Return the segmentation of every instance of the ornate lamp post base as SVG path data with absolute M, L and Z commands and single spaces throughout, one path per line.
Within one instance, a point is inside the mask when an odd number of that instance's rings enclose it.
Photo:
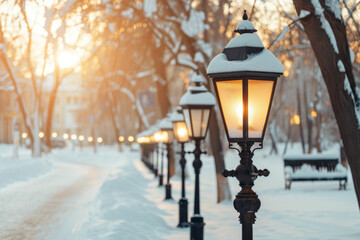
M 179 205 L 179 223 L 177 227 L 184 228 L 189 227 L 188 216 L 188 200 L 185 198 L 181 198 L 178 203 Z
M 165 186 L 165 200 L 172 199 L 171 192 L 171 184 L 169 183 L 168 182 Z
M 204 227 L 205 223 L 203 222 L 203 218 L 202 216 L 198 214 L 194 214 L 191 218 L 190 229 L 190 239 L 193 240 L 203 240 L 204 238 Z

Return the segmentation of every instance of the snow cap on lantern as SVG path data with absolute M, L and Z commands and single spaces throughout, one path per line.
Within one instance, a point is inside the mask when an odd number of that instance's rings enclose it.
M 202 76 L 198 74 L 195 74 L 189 79 L 190 85 L 188 88 L 186 93 L 184 94 L 180 100 L 180 106 L 189 105 L 205 105 L 214 106 L 215 104 L 215 100 L 214 96 L 210 93 L 204 85 L 203 85 L 206 81 L 203 76 Z
M 264 48 L 264 46 L 260 38 L 255 32 L 257 31 L 251 22 L 247 19 L 246 10 L 242 20 L 234 31 L 241 34 L 236 37 L 231 39 L 223 51 L 223 53 L 218 54 L 210 63 L 207 69 L 207 74 L 211 76 L 214 74 L 236 72 L 254 72 L 252 71 L 261 72 L 268 72 L 282 74 L 284 68 L 280 61 L 268 50 Z
M 170 118 L 172 122 L 175 122 L 184 121 L 184 118 L 182 114 L 182 109 L 179 105 L 178 107 L 176 107 L 175 111 L 171 114 Z

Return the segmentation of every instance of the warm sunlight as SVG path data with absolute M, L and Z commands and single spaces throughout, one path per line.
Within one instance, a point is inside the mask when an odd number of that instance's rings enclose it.
M 64 69 L 67 68 L 75 68 L 76 66 L 80 61 L 79 57 L 74 53 L 67 51 L 63 51 L 58 55 L 57 60 L 60 68 Z

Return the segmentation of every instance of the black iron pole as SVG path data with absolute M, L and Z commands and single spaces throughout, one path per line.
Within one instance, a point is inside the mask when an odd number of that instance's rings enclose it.
M 200 161 L 200 156 L 202 152 L 200 148 L 200 140 L 195 140 L 195 148 L 194 153 L 193 151 L 195 157 L 193 162 L 193 166 L 195 171 L 195 184 L 194 205 L 194 214 L 191 218 L 190 229 L 190 239 L 193 240 L 203 240 L 203 235 L 204 227 L 205 223 L 203 222 L 203 218 L 200 214 L 200 183 L 199 179 L 200 171 L 202 164 L 201 159 Z
M 159 186 L 163 186 L 163 160 L 164 152 L 162 147 L 160 147 L 161 152 L 160 165 L 160 169 L 159 182 Z
M 186 198 L 185 185 L 185 164 L 186 166 L 185 152 L 184 147 L 185 143 L 180 143 L 181 148 L 180 151 L 180 163 L 182 172 L 181 173 L 181 178 L 182 182 L 181 189 L 181 198 L 179 201 L 179 222 L 178 227 L 182 228 L 189 227 L 188 216 L 188 202 Z
M 240 222 L 242 225 L 242 240 L 253 240 L 253 226 L 256 218 L 255 213 L 259 210 L 261 203 L 256 193 L 251 189 L 254 185 L 254 180 L 259 176 L 268 176 L 270 172 L 266 169 L 262 170 L 258 170 L 252 163 L 253 152 L 251 150 L 252 145 L 253 147 L 254 142 L 247 142 L 243 143 L 239 143 L 241 150 L 239 153 L 240 159 L 240 163 L 235 170 L 227 171 L 229 170 L 224 170 L 223 175 L 225 177 L 236 177 L 239 182 L 241 190 L 236 196 L 234 203 L 234 207 L 240 215 L 239 218 Z
M 154 169 L 153 160 L 153 156 L 152 152 L 153 153 L 150 145 L 149 147 L 149 151 L 148 149 L 149 153 L 148 151 L 149 159 L 149 168 L 153 173 Z
M 167 184 L 165 186 L 165 200 L 172 199 L 171 192 L 170 174 L 171 164 L 170 158 L 171 148 L 171 144 L 169 143 L 166 144 L 167 156 Z
M 156 157 L 154 161 L 155 162 L 154 166 L 155 164 L 154 170 L 154 174 L 156 178 L 158 176 L 158 172 L 159 166 L 158 167 L 159 162 L 158 160 L 159 154 L 158 145 L 156 142 L 155 146 L 155 150 L 154 151 L 156 155 Z

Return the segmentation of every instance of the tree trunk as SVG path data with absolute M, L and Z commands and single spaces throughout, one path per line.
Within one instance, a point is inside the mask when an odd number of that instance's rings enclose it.
M 40 157 L 41 155 L 41 144 L 39 136 L 40 129 L 39 124 L 39 114 L 40 108 L 39 110 L 40 105 L 38 96 L 36 94 L 35 97 L 35 109 L 33 119 L 33 135 L 32 152 L 32 156 L 35 157 Z
M 305 154 L 306 150 L 305 149 L 305 144 L 303 130 L 303 125 L 302 127 L 303 122 L 301 117 L 302 115 L 301 105 L 300 94 L 299 85 L 297 88 L 297 99 L 298 113 L 300 120 L 299 124 L 298 127 L 299 125 L 299 130 L 301 141 L 303 153 Z
M 320 85 L 319 80 L 321 79 L 317 79 L 317 84 L 315 97 L 315 101 L 313 102 L 314 110 L 316 113 L 315 120 L 314 118 L 316 131 L 315 138 L 315 144 L 314 144 L 316 148 L 318 153 L 320 153 L 322 152 L 321 143 L 321 126 L 322 128 L 321 119 L 321 113 L 319 110 L 319 105 L 321 104 L 320 100 L 321 96 L 320 91 Z
M 318 153 L 321 153 L 322 152 L 321 141 L 321 126 L 322 128 L 321 119 L 321 114 L 320 111 L 317 115 L 316 120 L 315 118 L 316 124 L 316 130 L 315 145 Z
M 6 55 L 6 54 L 5 50 L 1 50 L 3 51 L 0 51 L 1 55 L 1 59 L 6 69 L 9 74 L 10 79 L 14 87 L 15 93 L 17 97 L 17 100 L 23 120 L 25 128 L 29 137 L 31 143 L 33 143 L 34 138 L 33 134 L 32 129 L 30 118 L 26 109 L 25 103 L 24 103 L 22 91 L 18 85 L 16 77 L 12 67 Z M 2 38 L 2 31 L 0 26 L 0 42 L 3 43 Z M 0 21 L 0 25 L 1 27 L 1 23 Z
M 214 115 L 213 113 L 210 119 L 209 128 L 210 139 L 213 156 L 214 156 L 215 166 L 217 185 L 217 203 L 221 202 L 225 200 L 231 200 L 231 194 L 229 184 L 227 178 L 223 177 L 221 173 L 224 171 L 225 167 L 224 156 L 222 144 L 220 136 L 221 136 L 219 129 L 218 123 L 217 116 L 214 109 Z
M 324 0 L 320 1 L 321 6 L 324 11 L 318 7 L 316 12 L 313 5 L 314 1 L 306 0 L 293 0 L 298 14 L 303 10 L 308 10 L 312 14 L 300 20 L 310 41 L 321 70 L 330 98 L 334 113 L 339 129 L 352 174 L 354 185 L 359 207 L 360 209 L 360 138 L 359 123 L 356 117 L 356 112 L 359 108 L 360 102 L 358 92 L 352 71 L 352 65 L 350 57 L 348 40 L 346 34 L 346 28 L 342 19 L 337 19 L 333 12 L 326 7 Z M 344 66 L 344 71 L 339 66 L 340 59 Z M 324 29 L 324 25 L 328 27 L 326 32 Z M 329 32 L 334 34 L 329 36 Z
M 52 146 L 51 143 L 51 134 L 52 126 L 53 114 L 55 106 L 56 101 L 57 91 L 59 86 L 59 82 L 57 80 L 50 96 L 48 108 L 47 115 L 45 130 L 46 145 L 48 149 L 48 151 L 51 151 Z
M 283 155 L 285 155 L 287 151 L 288 144 L 291 138 L 291 134 L 292 130 L 291 132 L 292 128 L 292 124 L 290 123 L 290 119 L 288 122 L 289 122 L 288 129 L 287 138 L 283 152 L 282 156 Z
M 121 134 L 120 135 L 120 130 L 118 126 L 118 122 L 116 117 L 117 111 L 117 106 L 116 102 L 115 97 L 114 97 L 112 92 L 109 92 L 108 94 L 108 98 L 110 106 L 110 110 L 111 116 L 112 121 L 115 132 L 115 141 L 118 145 L 119 152 L 120 151 L 122 150 L 120 141 L 118 139 Z
M 277 143 L 275 136 L 275 132 L 274 134 L 275 128 L 275 120 L 272 120 L 274 121 L 270 124 L 269 129 L 269 133 L 271 141 L 271 150 L 269 154 L 272 154 L 274 152 L 276 154 L 278 154 Z
M 306 83 L 304 80 L 303 85 L 304 105 L 305 107 L 306 125 L 308 134 L 307 135 L 308 139 L 307 143 L 308 149 L 307 153 L 309 153 L 309 155 L 312 151 L 312 147 L 313 145 L 312 142 L 312 121 L 311 116 L 309 112 L 309 105 L 307 97 L 307 88 Z

